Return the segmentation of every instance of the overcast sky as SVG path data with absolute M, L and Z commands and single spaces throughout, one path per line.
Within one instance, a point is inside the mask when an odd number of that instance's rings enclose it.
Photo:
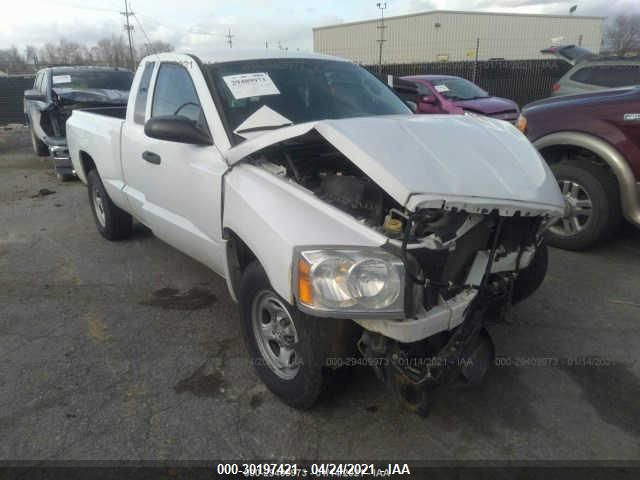
M 312 27 L 374 18 L 378 15 L 377 0 L 325 0 L 321 1 L 281 0 L 243 0 L 227 1 L 205 0 L 131 0 L 132 9 L 136 14 L 139 24 L 132 18 L 136 29 L 134 39 L 137 44 L 145 43 L 143 29 L 151 40 L 162 40 L 172 43 L 178 50 L 200 52 L 212 47 L 225 47 L 227 29 L 232 29 L 234 47 L 265 47 L 265 40 L 275 47 L 279 41 L 290 49 L 312 50 Z M 61 38 L 91 45 L 102 38 L 123 34 L 123 16 L 118 13 L 123 10 L 124 0 L 8 0 L 3 2 L 0 20 L 0 49 L 14 45 L 21 49 L 28 44 L 39 47 L 48 42 L 56 42 Z M 388 0 L 385 14 L 390 16 L 437 9 L 531 13 L 566 14 L 572 5 L 579 4 L 576 14 L 611 16 L 621 13 L 640 13 L 640 0 L 586 0 L 582 1 L 528 0 Z

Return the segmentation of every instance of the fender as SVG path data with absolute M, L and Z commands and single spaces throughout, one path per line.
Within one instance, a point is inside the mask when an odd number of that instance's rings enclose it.
M 622 210 L 625 218 L 635 226 L 640 227 L 640 186 L 626 160 L 615 147 L 603 140 L 592 135 L 579 132 L 558 132 L 541 137 L 532 143 L 539 150 L 552 146 L 563 145 L 580 147 L 588 150 L 599 156 L 611 169 L 618 180 Z
M 349 215 L 313 196 L 305 189 L 260 167 L 249 164 L 239 164 L 224 176 L 223 228 L 233 231 L 249 248 L 263 267 L 275 291 L 290 303 L 294 304 L 294 293 L 292 287 L 292 266 L 295 247 L 311 245 L 373 247 L 384 245 L 388 240 L 385 236 L 361 224 Z M 232 295 L 236 296 L 231 284 L 228 279 L 228 285 Z M 228 258 L 226 270 L 230 270 Z

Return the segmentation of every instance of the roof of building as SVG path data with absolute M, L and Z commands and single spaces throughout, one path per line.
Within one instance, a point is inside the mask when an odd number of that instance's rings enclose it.
M 481 15 L 496 16 L 534 17 L 549 18 L 561 18 L 579 20 L 600 20 L 604 21 L 606 17 L 602 16 L 559 15 L 543 14 L 528 14 L 516 13 L 494 12 L 466 11 L 446 10 L 433 10 L 408 14 L 395 16 L 385 17 L 386 21 L 391 20 L 419 16 L 439 14 Z M 335 28 L 352 25 L 379 22 L 378 18 L 373 19 L 342 23 L 313 27 L 313 30 Z

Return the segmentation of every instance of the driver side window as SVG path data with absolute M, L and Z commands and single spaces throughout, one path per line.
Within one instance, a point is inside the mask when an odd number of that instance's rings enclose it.
M 190 76 L 186 69 L 180 65 L 171 63 L 164 63 L 160 66 L 157 78 L 153 98 L 151 117 L 162 116 L 182 116 L 188 118 L 200 127 L 206 130 L 207 128 L 202 109 L 194 86 Z

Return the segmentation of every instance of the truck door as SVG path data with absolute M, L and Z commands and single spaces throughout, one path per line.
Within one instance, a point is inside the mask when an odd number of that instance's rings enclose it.
M 224 272 L 224 254 L 225 244 L 222 239 L 221 224 L 221 192 L 222 176 L 228 168 L 216 145 L 201 146 L 151 138 L 144 135 L 144 127 L 139 114 L 137 120 L 128 118 L 123 133 L 123 165 L 126 187 L 135 214 L 161 239 L 219 272 Z M 158 66 L 155 75 L 150 75 L 149 85 L 154 85 L 145 95 L 152 94 L 145 109 L 145 119 L 169 115 L 182 116 L 194 121 L 202 130 L 209 130 L 210 123 L 206 117 L 191 74 L 182 63 L 164 62 Z M 199 71 L 201 86 L 207 88 Z

